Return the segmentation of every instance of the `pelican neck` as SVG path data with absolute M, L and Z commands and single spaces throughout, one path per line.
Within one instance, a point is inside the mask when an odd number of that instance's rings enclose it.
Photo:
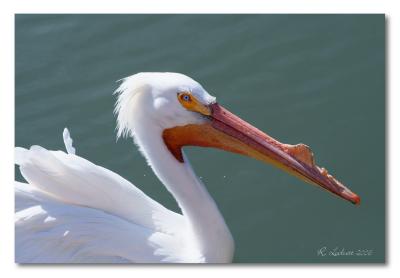
M 173 196 L 178 204 L 188 225 L 188 233 L 192 234 L 191 241 L 195 242 L 205 261 L 212 262 L 231 262 L 233 254 L 233 240 L 230 232 L 215 202 L 200 179 L 195 174 L 185 154 L 183 154 L 184 162 L 179 162 L 170 152 L 163 141 L 160 130 L 157 132 L 148 130 L 140 136 L 136 136 L 136 141 L 155 174 Z

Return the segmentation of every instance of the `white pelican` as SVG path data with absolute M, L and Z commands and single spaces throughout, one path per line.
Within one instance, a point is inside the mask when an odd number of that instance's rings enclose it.
M 312 152 L 305 144 L 294 145 L 282 144 L 226 110 L 198 83 L 185 75 L 174 73 L 139 73 L 125 79 L 116 91 L 118 98 L 116 106 L 118 137 L 125 135 L 132 137 L 154 172 L 176 200 L 181 210 L 181 215 L 169 210 L 145 194 L 131 183 L 112 171 L 96 165 L 76 155 L 68 130 L 64 130 L 64 140 L 67 151 L 50 151 L 35 145 L 28 149 L 16 147 L 16 163 L 27 183 L 16 182 L 16 263 L 50 263 L 85 262 L 156 263 L 161 262 L 180 263 L 224 263 L 233 261 L 234 241 L 216 204 L 192 169 L 181 147 L 188 146 L 214 147 L 237 153 L 270 163 L 308 182 L 319 186 L 355 204 L 359 204 L 359 197 L 314 163 Z

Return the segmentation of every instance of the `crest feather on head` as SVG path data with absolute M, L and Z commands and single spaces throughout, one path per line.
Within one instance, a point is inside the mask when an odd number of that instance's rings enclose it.
M 133 132 L 130 126 L 130 118 L 133 114 L 133 107 L 134 109 L 133 101 L 136 95 L 140 92 L 144 91 L 148 86 L 143 77 L 144 73 L 140 73 L 118 80 L 118 82 L 122 82 L 113 94 L 117 96 L 117 100 L 115 104 L 114 113 L 117 117 L 117 138 L 130 136 L 133 137 Z

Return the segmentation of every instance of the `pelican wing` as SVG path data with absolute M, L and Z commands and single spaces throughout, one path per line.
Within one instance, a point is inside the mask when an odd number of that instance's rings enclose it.
M 143 262 L 176 261 L 183 248 L 180 233 L 186 229 L 184 217 L 167 209 L 146 195 L 131 183 L 115 173 L 74 154 L 61 151 L 50 151 L 38 146 L 34 146 L 29 149 L 16 148 L 16 162 L 28 184 L 16 182 L 16 262 Z M 67 149 L 72 150 L 72 140 L 67 139 Z
M 17 202 L 16 223 L 16 263 L 105 263 L 158 262 L 165 258 L 154 253 L 161 246 L 152 245 L 150 240 L 155 231 L 132 223 L 121 218 L 96 209 L 66 204 L 55 201 L 28 184 L 16 183 L 16 198 Z M 25 209 L 20 209 L 28 204 Z

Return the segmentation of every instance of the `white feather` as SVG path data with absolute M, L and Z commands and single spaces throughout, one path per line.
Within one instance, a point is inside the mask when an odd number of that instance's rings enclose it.
M 180 243 L 183 239 L 180 235 L 186 228 L 185 220 L 182 216 L 169 210 L 150 198 L 131 183 L 114 173 L 73 154 L 67 154 L 61 151 L 50 151 L 38 146 L 34 146 L 29 149 L 16 148 L 16 162 L 22 174 L 29 184 L 16 182 L 16 263 L 51 262 L 145 262 L 176 261 L 183 260 L 183 247 Z
M 66 128 L 64 128 L 63 135 L 64 144 L 66 148 L 68 154 L 75 154 L 75 148 L 73 146 L 73 141 L 70 135 L 70 133 L 68 129 Z

